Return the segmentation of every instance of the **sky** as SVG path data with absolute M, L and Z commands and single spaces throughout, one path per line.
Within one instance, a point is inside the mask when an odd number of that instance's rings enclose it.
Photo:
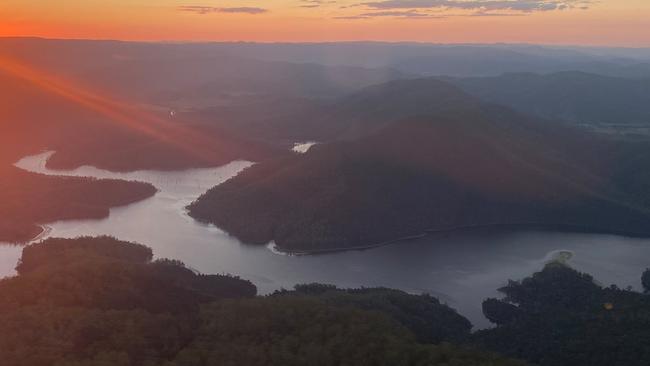
M 523 43 L 612 46 L 650 47 L 650 0 L 261 0 L 0 0 L 0 36 L 33 36 L 49 38 L 116 39 L 127 40 L 305 42 L 373 40 L 378 41 L 410 41 L 440 43 Z

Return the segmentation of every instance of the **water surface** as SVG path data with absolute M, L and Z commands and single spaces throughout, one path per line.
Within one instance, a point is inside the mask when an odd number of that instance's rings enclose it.
M 295 143 L 292 149 L 292 151 L 299 153 L 307 153 L 311 148 L 312 147 L 317 144 L 317 142 L 311 141 L 307 142 L 303 142 Z
M 480 328 L 489 325 L 481 314 L 480 305 L 484 298 L 497 295 L 496 289 L 511 279 L 521 279 L 542 268 L 545 263 L 554 258 L 565 258 L 572 267 L 591 273 L 601 283 L 640 288 L 641 271 L 650 266 L 650 240 L 629 238 L 611 235 L 481 229 L 440 234 L 370 250 L 307 256 L 290 256 L 274 253 L 265 247 L 243 245 L 239 241 L 213 226 L 201 224 L 187 216 L 184 207 L 209 188 L 223 182 L 249 166 L 250 162 L 239 161 L 217 168 L 188 170 L 181 172 L 144 171 L 129 173 L 114 173 L 86 166 L 72 171 L 51 171 L 44 167 L 49 152 L 21 160 L 17 165 L 23 169 L 44 174 L 87 176 L 145 181 L 153 184 L 160 190 L 155 196 L 128 206 L 111 209 L 109 218 L 101 220 L 62 221 L 48 224 L 51 230 L 47 235 L 55 237 L 75 237 L 83 235 L 112 235 L 120 239 L 138 242 L 152 247 L 156 256 L 180 259 L 191 267 L 205 273 L 231 273 L 252 280 L 263 294 L 282 288 L 289 288 L 298 283 L 318 282 L 335 284 L 343 287 L 382 286 L 396 288 L 415 293 L 430 293 L 457 309 Z M 20 247 L 0 246 L 0 275 L 10 275 L 20 255 Z

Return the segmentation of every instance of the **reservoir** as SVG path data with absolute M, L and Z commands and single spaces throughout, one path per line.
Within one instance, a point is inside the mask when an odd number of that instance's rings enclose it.
M 46 237 L 68 237 L 107 235 L 144 244 L 152 248 L 156 257 L 179 259 L 192 268 L 204 273 L 229 273 L 251 280 L 263 294 L 300 283 L 320 282 L 346 287 L 371 287 L 380 286 L 400 289 L 412 293 L 428 293 L 455 308 L 478 328 L 489 326 L 489 322 L 481 314 L 481 303 L 485 298 L 498 296 L 496 289 L 506 284 L 509 279 L 518 280 L 538 271 L 550 260 L 563 260 L 576 269 L 590 273 L 603 285 L 615 284 L 621 287 L 641 288 L 641 274 L 650 264 L 650 240 L 602 234 L 566 233 L 529 230 L 479 229 L 435 234 L 422 238 L 364 251 L 353 251 L 307 256 L 290 256 L 275 252 L 266 247 L 245 245 L 216 227 L 197 222 L 186 214 L 185 207 L 208 189 L 231 178 L 253 164 L 245 161 L 236 161 L 221 167 L 173 172 L 147 171 L 116 173 L 85 166 L 71 171 L 51 171 L 44 165 L 52 152 L 23 158 L 15 165 L 25 170 L 41 174 L 87 176 L 141 181 L 153 184 L 159 191 L 154 197 L 126 206 L 111 209 L 109 218 L 99 220 L 60 221 L 47 224 Z M 0 276 L 12 275 L 20 253 L 21 247 L 2 245 L 0 249 Z

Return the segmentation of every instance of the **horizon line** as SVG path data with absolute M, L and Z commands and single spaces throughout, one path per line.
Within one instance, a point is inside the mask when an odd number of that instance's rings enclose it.
M 134 40 L 111 38 L 63 38 L 23 35 L 25 36 L 0 36 L 0 40 L 35 40 L 52 41 L 107 42 L 133 43 L 166 44 L 255 44 L 272 45 L 276 44 L 289 45 L 310 45 L 343 44 L 358 44 L 362 43 L 369 44 L 415 45 L 430 46 L 528 46 L 551 47 L 585 48 L 598 49 L 619 49 L 642 50 L 650 50 L 650 46 L 600 45 L 593 44 L 549 43 L 519 42 L 460 42 L 442 43 L 408 40 L 393 41 L 385 40 L 362 40 L 302 41 L 261 41 L 239 40 L 166 40 L 162 39 L 158 40 L 153 39 L 149 40 Z

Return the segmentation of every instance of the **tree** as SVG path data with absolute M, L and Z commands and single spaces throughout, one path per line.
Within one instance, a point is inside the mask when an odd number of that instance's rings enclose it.
M 514 305 L 494 298 L 489 298 L 482 302 L 482 307 L 483 313 L 487 319 L 494 323 L 498 325 L 503 325 L 509 323 L 514 320 L 517 316 L 518 312 L 518 308 Z

